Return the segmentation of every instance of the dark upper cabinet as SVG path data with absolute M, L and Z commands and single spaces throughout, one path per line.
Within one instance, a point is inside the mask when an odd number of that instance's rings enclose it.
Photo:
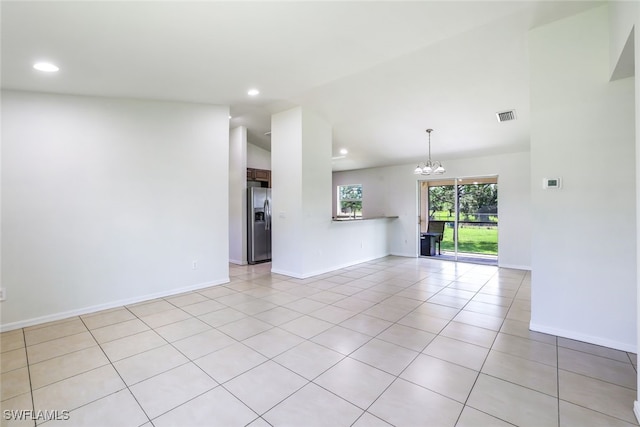
M 258 169 L 248 168 L 247 171 L 247 181 L 255 181 L 264 182 L 268 183 L 268 188 L 271 188 L 271 171 L 269 170 Z

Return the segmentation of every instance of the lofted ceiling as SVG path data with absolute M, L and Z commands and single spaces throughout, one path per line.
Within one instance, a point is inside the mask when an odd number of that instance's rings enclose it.
M 426 128 L 432 128 L 432 157 L 442 159 L 529 150 L 529 87 L 527 45 L 527 30 L 602 4 L 594 1 L 541 1 L 256 1 L 117 1 L 111 2 L 87 1 L 1 2 L 1 78 L 2 88 L 57 93 L 179 101 L 229 105 L 231 113 L 230 127 L 247 126 L 249 142 L 269 150 L 271 142 L 268 135 L 271 114 L 299 105 L 317 112 L 333 125 L 333 153 L 337 158 L 342 147 L 350 153 L 333 161 L 334 171 L 417 162 L 426 158 Z M 31 68 L 37 60 L 48 60 L 60 66 L 59 73 L 45 75 Z M 517 120 L 498 124 L 496 112 L 515 108 Z M 246 94 L 253 86 L 261 91 L 255 98 Z

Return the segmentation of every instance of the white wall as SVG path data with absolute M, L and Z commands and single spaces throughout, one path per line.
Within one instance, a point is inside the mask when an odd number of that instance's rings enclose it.
M 640 132 L 638 131 L 640 128 L 640 82 L 635 71 L 635 64 L 640 56 L 640 29 L 637 28 L 640 24 L 640 5 L 634 2 L 635 10 L 627 11 L 632 17 L 634 25 L 633 37 L 634 49 L 633 55 L 634 63 L 635 104 L 635 141 L 636 157 L 635 159 L 636 171 L 640 170 Z M 640 174 L 636 173 L 636 266 L 640 265 Z M 636 343 L 640 342 L 640 318 L 638 314 L 640 311 L 640 278 L 636 269 L 636 339 Z M 634 412 L 636 420 L 640 421 L 640 391 L 638 391 L 636 400 L 634 403 Z M 640 372 L 637 373 L 637 384 L 640 384 Z M 619 4 L 610 6 L 615 10 Z
M 640 170 L 640 83 L 637 72 L 634 73 L 635 93 L 635 128 L 636 132 L 635 139 L 636 158 L 635 159 L 636 171 Z M 636 173 L 636 266 L 640 265 L 640 174 Z M 634 21 L 634 63 L 637 61 L 636 58 L 640 58 L 640 29 L 636 30 L 640 24 L 640 6 L 636 5 L 636 9 L 633 13 Z M 640 342 L 640 318 L 638 314 L 640 313 L 640 278 L 636 269 L 636 339 L 636 343 Z M 640 391 L 638 391 L 637 398 L 634 404 L 634 412 L 636 420 L 640 421 Z M 640 384 L 640 372 L 637 373 L 637 384 Z
M 229 144 L 228 107 L 2 91 L 2 286 L 7 288 L 8 300 L 2 303 L 2 329 L 9 329 L 184 290 L 228 281 L 228 150 Z M 192 268 L 192 261 L 197 259 L 197 270 Z
M 444 161 L 447 171 L 445 175 L 433 179 L 470 177 L 475 176 L 498 176 L 499 248 L 499 265 L 503 267 L 530 269 L 531 261 L 530 243 L 531 239 L 530 170 L 530 153 L 514 153 L 510 154 Z M 340 172 L 333 173 L 333 196 L 338 185 L 357 183 L 363 184 L 363 214 L 367 216 L 388 215 L 397 215 L 400 219 L 390 222 L 390 252 L 396 255 L 414 257 L 419 254 L 418 207 L 418 180 L 424 178 L 413 174 L 414 165 L 399 166 Z
M 614 77 L 621 69 L 633 70 L 630 75 L 634 77 L 635 91 L 635 149 L 636 153 L 635 162 L 636 172 L 640 167 L 640 133 L 636 130 L 640 129 L 640 85 L 636 76 L 635 67 L 636 58 L 640 58 L 640 33 L 637 28 L 640 23 L 640 5 L 636 2 L 623 2 L 617 1 L 609 3 L 610 68 Z M 640 175 L 636 173 L 636 193 L 635 197 L 636 207 L 636 266 L 640 264 L 640 215 Z M 640 311 L 640 302 L 639 295 L 636 296 L 636 343 L 640 341 L 640 319 L 637 315 Z M 640 399 L 637 398 L 634 404 L 634 412 L 636 419 L 640 421 Z M 640 288 L 640 278 L 636 272 L 636 295 Z M 637 377 L 637 383 L 640 383 L 640 371 Z M 633 45 L 629 47 L 629 41 Z
M 636 351 L 636 215 L 634 107 L 634 81 L 630 78 L 610 82 L 609 32 L 607 5 L 533 30 L 530 34 L 532 129 L 531 147 L 533 224 L 532 255 L 532 329 L 629 351 Z M 562 190 L 542 190 L 543 177 L 562 177 Z
M 332 130 L 329 124 L 318 116 L 307 110 L 303 110 L 302 119 L 302 168 L 301 172 L 302 182 L 301 204 L 302 212 L 301 223 L 302 227 L 299 231 L 298 238 L 304 242 L 303 270 L 305 275 L 321 270 L 327 265 L 325 254 L 332 251 L 332 245 L 323 245 L 327 220 L 331 218 L 331 202 L 329 196 L 329 192 L 331 184 L 331 162 Z M 313 242 L 321 243 L 316 246 Z
M 294 277 L 307 277 L 388 255 L 389 220 L 359 221 L 355 223 L 332 223 L 331 158 L 331 128 L 325 121 L 310 111 L 295 108 L 272 116 L 272 178 L 273 226 L 272 230 L 273 252 L 272 271 Z
M 386 180 L 384 168 L 372 168 L 350 171 L 333 172 L 332 176 L 332 186 L 331 190 L 332 210 L 331 212 L 333 216 L 338 215 L 337 204 L 337 187 L 346 185 L 357 184 L 361 184 L 363 192 L 362 195 L 363 199 L 362 212 L 363 217 L 371 217 L 384 216 L 388 209 L 388 195 L 389 191 Z
M 276 114 L 272 116 L 272 202 L 272 271 L 297 277 L 303 275 L 303 256 L 301 248 L 302 214 L 302 108 L 296 108 Z
M 271 152 L 263 149 L 248 142 L 247 147 L 247 168 L 271 170 Z
M 609 60 L 610 72 L 614 79 L 622 77 L 630 77 L 634 75 L 634 66 L 633 37 L 630 37 L 635 25 L 639 22 L 640 7 L 637 1 L 614 1 L 609 3 Z M 627 44 L 630 40 L 631 45 Z
M 247 219 L 246 208 L 247 204 L 246 189 L 246 172 L 248 160 L 247 128 L 242 126 L 230 130 L 229 173 L 229 258 L 230 262 L 242 265 L 247 263 Z

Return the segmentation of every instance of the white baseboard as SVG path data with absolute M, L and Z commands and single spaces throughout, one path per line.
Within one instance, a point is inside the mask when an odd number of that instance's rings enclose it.
M 386 257 L 391 254 L 384 254 L 365 258 L 359 260 L 346 263 L 329 267 L 324 269 L 314 271 L 309 273 L 305 273 L 301 274 L 275 268 L 272 267 L 271 273 L 273 273 L 282 275 L 299 279 L 304 279 L 316 276 L 334 271 L 341 269 L 364 263 L 374 260 Z
M 230 259 L 229 262 L 233 264 L 240 265 L 246 265 L 249 264 L 245 261 L 233 259 Z
M 402 257 L 417 258 L 418 256 L 417 254 L 413 253 L 397 253 L 393 252 L 388 255 Z
M 634 401 L 634 404 L 633 411 L 635 415 L 638 422 L 640 422 L 640 402 L 638 401 Z
M 143 295 L 91 306 L 51 314 L 34 318 L 9 323 L 0 325 L 0 332 L 8 331 L 50 322 L 91 313 L 146 301 L 192 291 L 231 282 L 227 276 L 227 278 L 205 283 L 197 284 L 152 294 Z
M 606 347 L 628 352 L 637 353 L 637 344 L 621 342 L 600 337 L 580 333 L 573 331 L 551 327 L 530 322 L 530 330 L 558 336 L 561 337 L 575 340 Z
M 271 272 L 271 273 L 299 279 L 303 279 L 309 277 L 311 276 L 304 276 L 297 273 L 292 272 L 275 268 L 272 267 Z
M 531 271 L 531 267 L 526 265 L 504 264 L 500 264 L 499 262 L 499 267 L 502 268 L 516 269 L 519 270 Z M 417 254 L 413 253 L 407 253 L 393 252 L 389 254 L 392 256 L 405 257 L 416 258 L 421 257 Z
M 522 265 L 508 264 L 503 264 L 499 262 L 498 261 L 498 266 L 501 268 L 515 269 L 520 270 L 531 271 L 531 266 Z

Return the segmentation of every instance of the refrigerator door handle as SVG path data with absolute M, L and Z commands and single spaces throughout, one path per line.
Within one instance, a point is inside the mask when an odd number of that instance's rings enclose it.
M 270 204 L 268 199 L 265 199 L 264 207 L 265 219 L 265 228 L 266 230 L 270 230 L 271 226 L 271 215 Z
M 264 222 L 265 230 L 268 230 L 268 201 L 269 200 L 265 199 L 263 204 L 263 208 Z

